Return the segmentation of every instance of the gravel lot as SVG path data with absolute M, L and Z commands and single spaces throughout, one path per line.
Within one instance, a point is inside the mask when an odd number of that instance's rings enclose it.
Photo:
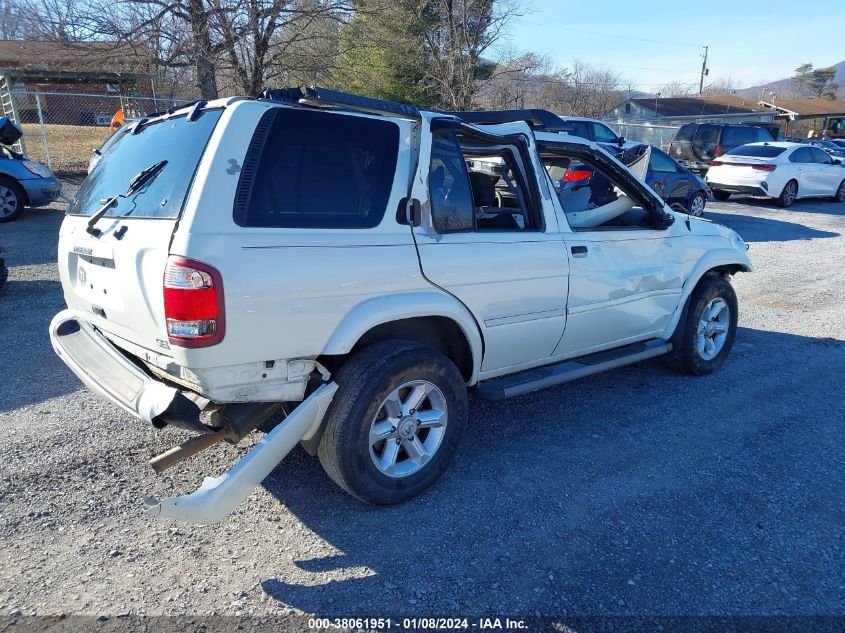
M 0 613 L 117 615 L 121 614 L 388 615 L 845 614 L 845 247 L 845 205 L 822 201 L 799 202 L 788 212 L 752 199 L 708 204 L 707 216 L 734 228 L 749 242 L 757 273 L 734 278 L 742 310 L 734 352 L 721 372 L 702 378 L 682 377 L 652 361 L 502 403 L 471 400 L 471 419 L 459 455 L 446 477 L 423 497 L 388 510 L 366 507 L 339 491 L 323 473 L 317 460 L 297 449 L 222 526 L 196 527 L 145 516 L 141 497 L 187 492 L 234 463 L 245 448 L 222 446 L 158 477 L 145 461 L 183 438 L 178 430 L 154 431 L 86 391 L 53 353 L 46 333 L 49 319 L 64 306 L 55 261 L 61 210 L 27 211 L 17 222 L 0 225 L 0 243 L 8 249 L 9 281 L 0 298 L 0 427 L 5 438 L 0 446 Z

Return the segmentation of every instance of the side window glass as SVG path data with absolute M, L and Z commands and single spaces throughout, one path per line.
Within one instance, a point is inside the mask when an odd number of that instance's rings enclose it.
M 825 152 L 817 147 L 810 148 L 812 155 L 814 163 L 826 164 L 830 164 L 832 161 L 829 155 Z
M 616 143 L 618 139 L 617 135 L 612 132 L 607 126 L 600 124 L 594 122 L 593 126 L 595 133 L 595 139 L 597 142 L 612 143 Z
M 613 177 L 602 170 L 599 166 L 587 163 L 578 158 L 555 154 L 542 157 L 543 162 L 570 227 L 575 231 L 594 230 L 651 229 L 653 226 L 649 212 L 636 200 L 619 187 Z
M 797 149 L 791 154 L 789 158 L 790 162 L 795 163 L 807 163 L 812 162 L 810 153 L 807 148 L 802 147 Z
M 664 153 L 656 149 L 652 149 L 650 160 L 650 167 L 652 171 L 664 173 L 675 173 L 677 169 L 675 162 Z
M 435 135 L 433 140 L 429 178 L 429 192 L 434 228 L 441 233 L 473 229 L 473 201 L 465 161 L 459 145 L 453 133 Z
M 571 121 L 569 122 L 572 126 L 574 131 L 573 132 L 574 135 L 582 138 L 589 139 L 591 138 L 589 126 L 587 122 L 583 121 Z

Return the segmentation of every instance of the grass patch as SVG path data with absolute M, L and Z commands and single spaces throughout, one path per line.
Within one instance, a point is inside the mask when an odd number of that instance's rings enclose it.
M 87 169 L 88 161 L 93 150 L 101 145 L 110 134 L 108 127 L 83 126 L 48 124 L 44 126 L 50 161 L 53 171 L 60 172 L 84 173 Z M 22 124 L 26 152 L 31 159 L 47 164 L 47 156 L 42 139 L 41 125 L 37 124 Z

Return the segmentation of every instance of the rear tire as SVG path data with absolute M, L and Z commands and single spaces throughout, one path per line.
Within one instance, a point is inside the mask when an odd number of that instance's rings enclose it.
M 783 190 L 777 200 L 780 207 L 787 208 L 792 205 L 797 197 L 798 191 L 798 184 L 796 180 L 791 180 L 786 183 Z
M 24 207 L 26 197 L 22 188 L 16 182 L 4 178 L 0 180 L 0 222 L 9 222 L 15 220 L 20 214 Z
M 703 215 L 706 203 L 706 199 L 702 193 L 696 193 L 689 202 L 687 208 L 687 213 L 694 217 L 702 217 Z
M 845 201 L 845 179 L 840 184 L 833 197 L 833 201 L 839 203 Z
M 738 305 L 736 295 L 730 283 L 722 276 L 715 274 L 707 274 L 698 284 L 691 295 L 685 321 L 681 322 L 672 338 L 676 345 L 671 353 L 665 357 L 667 364 L 677 371 L 691 375 L 705 375 L 713 372 L 723 364 L 732 346 L 736 334 L 738 311 Z
M 339 387 L 327 414 L 326 427 L 318 448 L 318 456 L 325 471 L 336 484 L 361 501 L 381 505 L 400 503 L 420 493 L 435 483 L 446 470 L 455 453 L 468 417 L 467 391 L 464 380 L 456 366 L 439 351 L 407 341 L 387 341 L 372 345 L 355 354 L 335 375 Z
M 714 198 L 719 201 L 727 201 L 731 197 L 731 193 L 725 191 L 719 190 L 713 190 L 712 193 Z

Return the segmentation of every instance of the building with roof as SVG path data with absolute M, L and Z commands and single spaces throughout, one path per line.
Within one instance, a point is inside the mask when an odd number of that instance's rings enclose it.
M 775 120 L 772 110 L 752 101 L 736 96 L 725 96 L 654 98 L 632 98 L 625 101 L 605 115 L 604 120 L 617 123 L 647 122 L 658 123 L 662 125 L 680 125 L 691 122 L 737 123 L 750 122 L 771 123 Z
M 70 95 L 89 94 L 124 94 L 145 95 L 151 92 L 149 66 L 146 51 L 141 47 L 113 42 L 79 42 L 12 40 L 0 40 L 0 98 L 3 102 L 3 114 L 22 122 L 33 122 L 39 120 L 38 107 L 46 123 L 73 124 L 93 124 L 97 110 L 114 111 L 114 101 L 106 98 L 101 105 L 97 103 L 96 97 L 81 99 Z M 35 91 L 43 93 L 38 102 L 34 96 Z

